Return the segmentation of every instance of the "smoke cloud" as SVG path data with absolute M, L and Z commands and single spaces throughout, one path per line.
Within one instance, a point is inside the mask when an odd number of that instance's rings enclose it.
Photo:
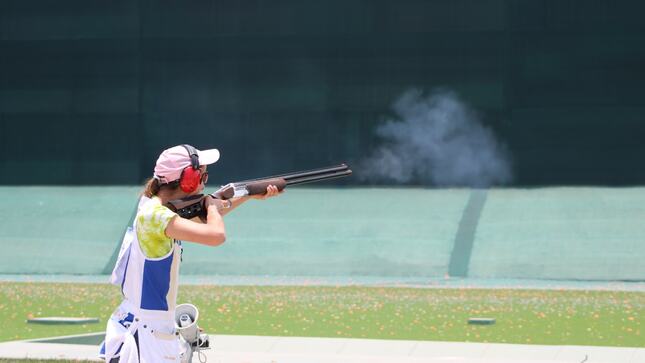
M 359 164 L 360 177 L 367 181 L 376 182 L 419 183 L 441 186 L 455 186 L 484 187 L 509 183 L 512 179 L 510 158 L 504 147 L 497 141 L 492 131 L 482 125 L 475 112 L 460 100 L 454 92 L 444 91 L 435 91 L 428 95 L 417 89 L 405 92 L 394 104 L 393 108 L 396 118 L 387 121 L 376 129 L 376 134 L 384 140 L 383 144 Z

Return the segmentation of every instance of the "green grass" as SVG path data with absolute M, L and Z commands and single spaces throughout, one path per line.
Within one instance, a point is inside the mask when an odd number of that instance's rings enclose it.
M 194 303 L 200 310 L 200 325 L 209 333 L 224 334 L 367 338 L 541 344 L 622 346 L 645 347 L 641 327 L 645 311 L 645 293 L 636 292 L 543 290 L 381 288 L 376 287 L 252 286 L 181 286 L 178 301 Z M 100 284 L 25 283 L 0 283 L 0 321 L 4 322 L 0 334 L 0 341 L 46 337 L 102 331 L 107 318 L 120 301 L 118 287 Z M 30 316 L 79 316 L 100 317 L 101 324 L 62 326 L 28 324 L 24 321 Z M 472 326 L 465 323 L 469 317 L 494 317 L 498 322 L 491 326 Z

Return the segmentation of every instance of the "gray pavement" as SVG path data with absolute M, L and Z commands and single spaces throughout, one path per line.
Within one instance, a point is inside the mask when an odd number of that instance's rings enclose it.
M 584 346 L 559 346 L 419 341 L 356 339 L 249 336 L 211 335 L 212 349 L 204 351 L 207 361 L 213 363 L 350 363 L 383 363 L 387 362 L 408 363 L 512 363 L 645 363 L 645 348 L 627 348 Z M 58 343 L 49 343 L 42 340 L 34 341 L 17 341 L 0 343 L 0 358 L 75 359 L 101 361 L 97 359 L 98 346 L 83 344 L 60 344 L 61 341 L 76 341 L 87 340 L 90 335 L 51 338 Z M 192 361 L 198 362 L 196 355 Z

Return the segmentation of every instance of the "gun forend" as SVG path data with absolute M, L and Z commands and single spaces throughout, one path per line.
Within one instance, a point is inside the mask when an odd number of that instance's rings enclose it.
M 212 195 L 216 198 L 224 200 L 248 195 L 264 194 L 269 185 L 273 185 L 277 187 L 279 191 L 283 191 L 287 184 L 284 178 L 273 178 L 271 179 L 263 179 L 245 183 L 230 183 L 222 187 L 214 193 Z

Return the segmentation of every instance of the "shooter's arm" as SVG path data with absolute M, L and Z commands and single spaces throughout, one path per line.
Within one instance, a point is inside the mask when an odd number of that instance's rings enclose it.
M 165 232 L 168 237 L 179 240 L 194 242 L 211 246 L 217 246 L 225 242 L 226 237 L 225 226 L 216 204 L 212 202 L 207 202 L 207 212 L 206 223 L 197 223 L 194 221 L 182 218 L 178 216 L 171 219 L 166 228 Z
M 221 215 L 224 216 L 226 215 L 250 199 L 250 197 L 246 196 L 244 197 L 236 197 L 231 199 L 220 201 L 220 204 L 224 206 L 219 210 Z M 230 203 L 230 207 L 225 207 L 228 203 L 229 201 Z

